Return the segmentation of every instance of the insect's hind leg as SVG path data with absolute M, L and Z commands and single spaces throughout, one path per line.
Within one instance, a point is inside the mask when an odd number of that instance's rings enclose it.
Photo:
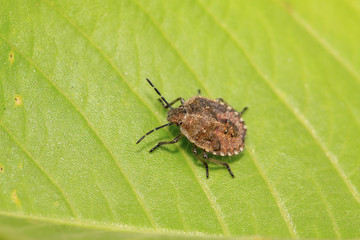
M 179 101 L 181 102 L 181 105 L 183 105 L 185 101 L 182 97 L 179 97 L 173 101 L 171 103 L 170 102 L 168 107 L 168 104 L 167 106 L 161 98 L 157 99 L 160 101 L 164 108 L 169 108 L 169 106 L 172 106 L 174 104 Z
M 230 105 L 228 104 L 227 103 L 227 102 L 221 98 L 220 98 L 215 99 L 219 102 L 223 103 L 227 105 Z M 244 108 L 240 113 L 240 117 L 248 108 L 249 107 L 244 107 Z
M 170 144 L 172 144 L 177 143 L 182 136 L 182 134 L 179 134 L 179 135 L 175 137 L 172 141 L 159 142 L 156 146 L 152 148 L 149 152 L 153 152 L 154 150 L 163 145 Z
M 193 152 L 196 157 L 203 163 L 206 169 L 206 178 L 209 178 L 209 172 L 208 165 L 206 161 L 200 157 L 198 157 L 197 152 L 196 146 L 193 147 Z
M 244 107 L 244 108 L 240 113 L 240 117 L 248 108 L 249 107 Z
M 230 174 L 233 178 L 235 177 L 230 168 L 229 164 L 223 161 L 215 159 L 209 158 L 206 152 L 204 150 L 203 155 L 203 157 L 207 160 L 211 162 L 216 164 L 225 166 L 229 172 Z

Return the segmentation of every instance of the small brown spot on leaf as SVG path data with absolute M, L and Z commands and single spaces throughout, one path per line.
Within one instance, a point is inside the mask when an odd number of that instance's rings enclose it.
M 56 201 L 52 204 L 56 207 L 60 206 L 59 205 L 58 201 Z
M 16 189 L 12 191 L 11 196 L 12 201 L 16 204 L 17 207 L 21 207 L 21 202 L 19 198 L 18 197 Z
M 4 173 L 5 170 L 3 165 L 0 164 L 0 173 Z
M 21 106 L 23 103 L 22 97 L 20 95 L 17 95 L 14 97 L 15 103 L 16 106 Z
M 12 50 L 9 54 L 9 60 L 11 65 L 12 65 L 14 61 L 15 54 Z

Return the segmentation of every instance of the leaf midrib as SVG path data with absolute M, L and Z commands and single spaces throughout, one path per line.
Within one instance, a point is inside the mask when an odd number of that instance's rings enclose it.
M 156 228 L 158 229 L 151 228 L 147 228 L 125 224 L 115 224 L 113 223 L 109 224 L 105 224 L 101 222 L 89 221 L 82 219 L 73 220 L 61 218 L 56 218 L 40 216 L 28 215 L 23 214 L 0 211 L 0 216 L 10 217 L 20 219 L 39 221 L 56 224 L 61 224 L 67 226 L 76 227 L 80 227 L 92 229 L 104 230 L 118 232 L 144 233 L 151 234 L 160 234 L 158 233 L 164 234 L 186 236 L 214 237 L 218 237 L 222 235 L 209 234 L 201 232 L 181 231 L 172 229 L 164 228 Z

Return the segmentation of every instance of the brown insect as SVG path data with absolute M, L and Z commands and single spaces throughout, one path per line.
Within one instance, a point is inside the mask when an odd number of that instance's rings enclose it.
M 171 141 L 160 142 L 149 151 L 152 152 L 159 147 L 163 145 L 177 143 L 182 136 L 184 136 L 195 145 L 192 152 L 197 156 L 197 147 L 203 149 L 202 156 L 199 160 L 205 165 L 207 178 L 209 177 L 209 173 L 207 161 L 225 166 L 233 178 L 234 176 L 228 163 L 217 159 L 208 158 L 209 153 L 222 156 L 230 156 L 238 154 L 243 151 L 245 138 L 247 129 L 244 121 L 241 117 L 247 107 L 246 107 L 239 113 L 231 107 L 221 98 L 214 100 L 204 97 L 198 95 L 191 98 L 186 101 L 180 97 L 169 103 L 154 86 L 150 80 L 146 79 L 158 94 L 161 98 L 159 100 L 165 108 L 171 108 L 167 115 L 167 119 L 169 123 L 158 127 L 150 131 L 140 138 L 136 144 L 140 143 L 146 136 L 157 130 L 174 124 L 180 127 L 181 133 Z M 172 105 L 180 100 L 180 107 L 173 108 Z

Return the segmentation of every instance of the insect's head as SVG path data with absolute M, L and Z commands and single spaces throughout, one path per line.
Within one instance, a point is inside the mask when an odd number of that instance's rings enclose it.
M 186 110 L 183 105 L 181 105 L 177 108 L 174 108 L 169 111 L 167 115 L 167 119 L 168 121 L 177 125 L 181 125 L 184 118 L 186 114 Z

